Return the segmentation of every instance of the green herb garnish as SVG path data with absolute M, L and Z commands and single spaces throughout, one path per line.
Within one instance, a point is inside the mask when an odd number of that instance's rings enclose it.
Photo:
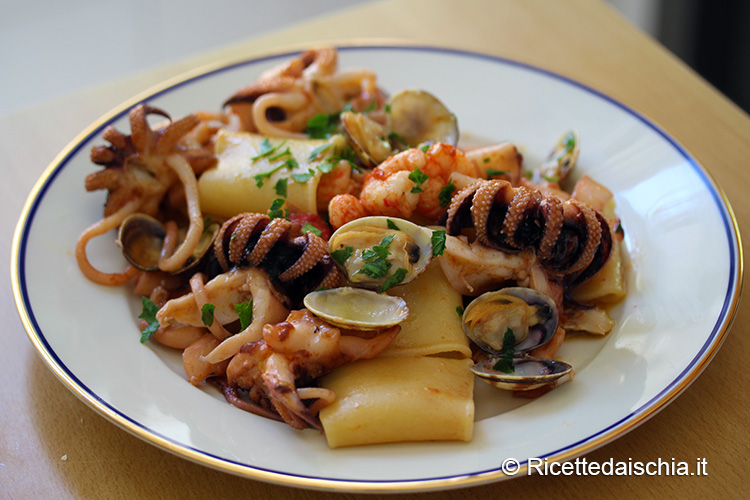
M 546 181 L 550 183 L 555 183 L 559 181 L 559 177 L 555 176 L 549 176 L 543 175 L 542 178 Z
M 332 142 L 329 142 L 321 145 L 313 149 L 308 157 L 308 161 L 313 161 L 320 156 L 322 152 L 326 151 L 328 148 L 332 146 Z
M 395 230 L 400 231 L 400 229 L 391 219 L 387 219 L 387 228 Z
M 392 265 L 391 263 L 384 259 L 377 259 L 366 262 L 363 268 L 357 271 L 355 274 L 361 273 L 366 275 L 372 278 L 381 278 L 385 276 Z
M 252 322 L 253 316 L 253 298 L 248 301 L 239 303 L 234 305 L 234 308 L 238 315 L 240 320 L 240 326 L 241 330 L 245 330 Z
M 411 193 L 421 193 L 425 191 L 419 187 L 430 178 L 429 176 L 420 171 L 417 167 L 415 170 L 410 173 L 408 177 L 411 181 L 415 183 L 415 187 L 411 188 Z
M 159 326 L 159 322 L 156 318 L 156 315 L 158 308 L 153 301 L 145 297 L 142 297 L 142 313 L 137 317 L 144 320 L 149 324 L 141 330 L 142 334 L 140 342 L 144 343 L 149 340 L 151 336 L 155 333 Z
M 436 257 L 442 255 L 445 249 L 446 241 L 446 230 L 436 230 L 432 232 L 431 239 L 433 254 Z
M 398 268 L 383 284 L 379 290 L 379 293 L 383 293 L 390 288 L 402 282 L 406 275 L 408 271 L 404 268 Z
M 418 147 L 418 149 L 421 151 L 425 153 L 429 150 L 430 146 L 429 144 L 423 144 Z
M 504 334 L 502 348 L 500 357 L 493 367 L 493 369 L 505 373 L 513 373 L 515 369 L 513 362 L 516 341 L 515 336 L 509 327 Z
M 329 137 L 335 132 L 339 125 L 340 111 L 339 113 L 327 114 L 318 113 L 307 122 L 306 132 L 311 138 L 318 139 L 324 139 Z
M 342 249 L 337 250 L 329 252 L 331 256 L 340 266 L 344 267 L 346 261 L 350 258 L 354 251 L 354 248 L 351 246 L 347 246 Z
M 272 220 L 276 218 L 289 218 L 289 208 L 282 209 L 287 202 L 282 198 L 277 198 L 272 201 L 272 203 L 268 213 L 269 216 Z
M 483 161 L 484 163 L 488 163 L 490 162 L 490 158 L 489 157 L 485 157 L 484 159 L 483 157 Z
M 456 190 L 456 185 L 451 181 L 445 186 L 441 189 L 438 195 L 439 204 L 441 208 L 447 207 L 450 203 L 453 195 Z
M 489 169 L 486 171 L 487 179 L 489 180 L 496 176 L 501 176 L 506 174 L 506 171 L 494 169 Z
M 275 191 L 278 196 L 285 197 L 287 196 L 287 189 L 288 179 L 286 178 L 280 178 L 276 183 L 274 187 Z
M 303 234 L 307 232 L 310 232 L 318 236 L 322 236 L 322 231 L 313 225 L 308 221 L 304 225 L 301 229 L 301 233 Z
M 273 153 L 278 147 L 272 146 L 268 138 L 264 138 L 261 144 L 259 154 L 250 158 L 253 163 L 260 159 L 269 155 Z
M 216 306 L 210 303 L 207 303 L 202 306 L 201 311 L 201 318 L 204 325 L 208 327 L 212 326 L 214 319 L 214 314 Z
M 308 181 L 313 177 L 315 176 L 315 172 L 313 169 L 309 169 L 308 172 L 300 174 L 292 174 L 291 177 L 295 182 L 300 183 L 304 183 Z
M 382 239 L 380 244 L 374 246 L 370 249 L 365 250 L 362 254 L 362 258 L 366 260 L 375 259 L 385 259 L 390 253 L 388 250 L 388 248 L 394 238 L 395 235 L 392 234 L 387 236 Z
M 618 221 L 614 231 L 615 233 L 621 236 L 624 236 L 624 229 L 621 222 L 619 221 Z
M 463 307 L 459 306 L 457 306 L 455 310 L 460 319 L 461 317 L 462 319 L 464 312 L 464 311 Z

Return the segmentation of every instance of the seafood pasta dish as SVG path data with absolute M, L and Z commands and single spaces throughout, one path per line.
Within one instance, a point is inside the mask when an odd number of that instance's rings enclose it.
M 570 334 L 607 335 L 615 325 L 606 309 L 625 297 L 623 233 L 610 190 L 589 176 L 570 175 L 578 160 L 581 138 L 572 130 L 550 139 L 550 155 L 537 165 L 525 161 L 520 145 L 509 142 L 465 148 L 459 139 L 459 118 L 428 90 L 380 88 L 374 71 L 339 68 L 336 48 L 311 49 L 269 71 L 225 99 L 220 111 L 198 111 L 175 119 L 167 111 L 142 102 L 129 111 L 129 131 L 107 126 L 90 156 L 97 168 L 84 179 L 86 191 L 106 190 L 103 217 L 79 235 L 75 255 L 82 274 L 99 285 L 129 287 L 141 300 L 140 341 L 180 350 L 187 382 L 196 386 L 214 386 L 236 408 L 301 429 L 313 428 L 323 432 L 330 448 L 403 441 L 472 440 L 474 420 L 474 383 L 477 379 L 521 397 L 537 398 L 574 378 L 574 368 L 556 355 Z M 123 270 L 98 270 L 87 257 L 88 242 L 113 230 L 123 257 Z

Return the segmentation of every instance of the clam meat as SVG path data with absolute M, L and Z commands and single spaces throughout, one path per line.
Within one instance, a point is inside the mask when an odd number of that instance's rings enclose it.
M 392 327 L 404 321 L 408 316 L 409 312 L 406 302 L 401 298 L 359 288 L 347 287 L 339 287 L 334 289 L 314 291 L 306 295 L 304 299 L 304 305 L 310 312 L 331 324 L 343 328 L 359 330 L 375 330 Z
M 575 165 L 580 152 L 578 132 L 572 130 L 565 133 L 559 138 L 554 147 L 538 171 L 539 181 L 556 182 L 562 182 Z
M 572 366 L 560 361 L 531 358 L 528 352 L 545 344 L 551 340 L 558 328 L 559 317 L 556 305 L 549 297 L 532 289 L 520 287 L 510 287 L 480 295 L 467 306 L 462 317 L 463 330 L 475 344 L 489 355 L 489 359 L 476 364 L 471 370 L 479 377 L 494 386 L 512 390 L 527 390 L 558 383 L 562 377 L 572 374 Z
M 329 240 L 329 250 L 333 258 L 344 271 L 351 284 L 358 287 L 383 290 L 384 285 L 388 287 L 409 282 L 418 276 L 426 267 L 432 257 L 431 230 L 402 219 L 382 216 L 371 216 L 357 219 L 342 226 L 332 234 Z
M 393 151 L 387 138 L 388 134 L 385 126 L 373 120 L 363 113 L 355 113 L 351 111 L 346 111 L 341 114 L 340 119 L 349 144 L 356 154 L 359 159 L 366 168 L 374 168 L 390 156 Z

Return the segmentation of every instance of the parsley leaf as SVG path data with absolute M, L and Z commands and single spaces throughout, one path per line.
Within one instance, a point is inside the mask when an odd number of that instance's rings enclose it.
M 391 263 L 384 259 L 374 259 L 376 260 L 367 261 L 362 269 L 358 270 L 355 274 L 362 273 L 372 278 L 381 278 L 385 276 L 392 265 Z
M 332 146 L 332 142 L 329 142 L 321 145 L 313 149 L 308 157 L 308 161 L 313 161 L 320 156 L 322 152 L 326 151 L 328 148 Z
M 252 322 L 253 316 L 253 298 L 248 301 L 239 303 L 234 305 L 234 308 L 238 315 L 240 320 L 240 326 L 241 330 L 245 330 Z
M 258 160 L 271 154 L 276 150 L 278 146 L 276 147 L 272 146 L 268 138 L 264 138 L 261 144 L 259 154 L 250 158 L 253 163 Z
M 411 189 L 411 193 L 421 193 L 425 191 L 419 187 L 430 178 L 429 176 L 421 171 L 417 168 L 409 174 L 408 178 L 415 183 L 415 187 Z
M 441 189 L 438 195 L 439 204 L 442 209 L 446 207 L 450 204 L 453 195 L 456 190 L 456 185 L 451 181 L 445 186 Z
M 379 259 L 385 259 L 390 253 L 387 249 L 396 235 L 392 234 L 387 236 L 382 239 L 380 244 L 374 246 L 370 249 L 363 251 L 362 256 L 363 259 L 368 260 L 376 258 Z
M 342 249 L 337 250 L 329 252 L 331 256 L 340 266 L 344 267 L 346 261 L 350 258 L 354 251 L 354 248 L 351 246 L 347 246 Z
M 201 318 L 204 325 L 208 327 L 212 326 L 214 319 L 214 314 L 216 306 L 210 303 L 207 303 L 202 306 L 201 311 Z
M 515 369 L 513 362 L 515 350 L 515 337 L 511 329 L 509 327 L 504 334 L 503 339 L 503 343 L 501 351 L 501 355 L 493 367 L 494 370 L 500 371 L 506 373 L 513 373 Z
M 268 157 L 269 162 L 270 161 L 274 161 L 283 157 L 292 155 L 288 146 L 285 150 Z
M 307 173 L 297 174 L 292 174 L 291 177 L 295 182 L 300 183 L 304 183 L 311 179 L 311 178 L 315 176 L 315 172 L 313 169 L 309 169 Z
M 297 166 L 297 161 L 291 158 L 286 161 L 280 165 L 267 172 L 257 174 L 253 176 L 256 182 L 256 186 L 260 189 L 263 185 L 264 181 L 277 171 L 285 167 L 289 168 L 293 168 Z
M 489 180 L 496 176 L 501 176 L 506 174 L 506 171 L 494 169 L 489 169 L 486 171 L 487 179 Z
M 383 284 L 380 289 L 378 293 L 382 293 L 392 287 L 402 282 L 406 275 L 408 271 L 404 268 L 398 268 Z
M 280 178 L 276 183 L 274 187 L 277 196 L 286 197 L 287 195 L 287 189 L 288 179 L 286 178 Z
M 442 255 L 445 249 L 446 241 L 446 230 L 434 230 L 431 236 L 432 252 L 435 257 Z
M 301 229 L 301 233 L 303 234 L 307 232 L 310 232 L 318 236 L 322 236 L 322 231 L 313 225 L 308 221 L 304 225 Z
M 149 340 L 151 336 L 155 333 L 159 326 L 159 322 L 156 318 L 156 315 L 158 308 L 153 301 L 145 297 L 142 297 L 142 313 L 137 317 L 144 320 L 149 324 L 141 330 L 142 334 L 140 342 L 144 343 Z
M 276 218 L 289 218 L 289 209 L 288 207 L 282 210 L 286 202 L 283 198 L 277 198 L 272 201 L 272 203 L 268 213 L 269 216 L 272 220 Z
M 390 229 L 396 230 L 400 230 L 400 229 L 391 219 L 387 219 L 387 227 Z
M 319 113 L 312 117 L 307 123 L 306 132 L 311 138 L 318 139 L 322 139 L 330 137 L 336 130 L 339 124 L 340 113 L 326 114 Z
M 459 306 L 457 306 L 455 310 L 460 319 L 461 317 L 462 319 L 464 312 L 464 311 L 463 307 Z
M 429 144 L 423 144 L 418 147 L 418 149 L 421 151 L 425 153 L 429 150 L 430 146 Z

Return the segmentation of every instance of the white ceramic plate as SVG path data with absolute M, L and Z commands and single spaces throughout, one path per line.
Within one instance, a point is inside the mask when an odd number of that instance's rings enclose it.
M 252 478 L 300 487 L 356 491 L 409 491 L 466 486 L 505 478 L 501 465 L 509 458 L 520 460 L 523 475 L 528 458 L 564 460 L 586 453 L 642 423 L 689 385 L 713 357 L 727 333 L 738 304 L 743 263 L 735 220 L 721 191 L 693 158 L 661 129 L 636 112 L 591 88 L 543 70 L 485 55 L 443 49 L 390 47 L 348 47 L 340 49 L 340 68 L 365 67 L 377 72 L 381 86 L 392 93 L 405 88 L 423 88 L 440 97 L 458 117 L 463 136 L 484 141 L 511 140 L 522 146 L 529 164 L 540 161 L 563 130 L 578 129 L 582 147 L 578 172 L 588 174 L 614 191 L 630 259 L 628 298 L 612 311 L 618 327 L 604 339 L 572 339 L 559 354 L 576 367 L 576 380 L 526 405 L 484 384 L 477 384 L 475 437 L 471 443 L 410 443 L 329 450 L 322 435 L 312 430 L 297 432 L 282 424 L 258 418 L 228 405 L 213 388 L 197 389 L 186 382 L 178 355 L 153 343 L 139 344 L 138 301 L 124 289 L 96 286 L 82 277 L 73 256 L 77 235 L 100 217 L 104 193 L 85 193 L 83 178 L 97 168 L 87 159 L 90 147 L 102 143 L 100 132 L 109 122 L 127 132 L 127 109 L 144 99 L 178 117 L 196 110 L 218 110 L 224 99 L 264 71 L 293 55 L 283 54 L 211 69 L 148 92 L 116 109 L 79 136 L 46 171 L 28 200 L 14 239 L 12 277 L 19 312 L 31 339 L 48 365 L 67 387 L 110 421 L 155 445 L 202 464 Z M 101 267 L 116 270 L 124 265 L 111 236 L 100 237 L 89 245 L 90 257 Z

